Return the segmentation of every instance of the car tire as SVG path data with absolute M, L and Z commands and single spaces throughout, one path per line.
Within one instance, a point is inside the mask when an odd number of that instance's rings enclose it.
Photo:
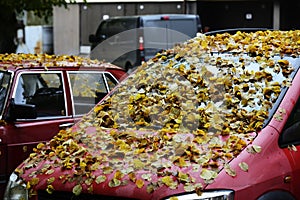
M 295 198 L 289 193 L 285 191 L 273 191 L 269 192 L 265 194 L 264 194 L 256 200 L 295 200 Z

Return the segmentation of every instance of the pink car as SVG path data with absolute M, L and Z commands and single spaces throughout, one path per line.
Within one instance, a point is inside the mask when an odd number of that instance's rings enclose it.
M 8 183 L 4 199 L 119 199 L 172 200 L 192 199 L 229 200 L 260 199 L 258 200 L 300 199 L 300 156 L 299 152 L 300 136 L 300 74 L 298 70 L 300 65 L 299 52 L 300 31 L 259 31 L 251 33 L 238 32 L 232 35 L 226 33 L 213 36 L 200 35 L 182 44 L 161 53 L 140 67 L 120 84 L 73 127 L 61 131 L 48 142 L 38 144 L 34 151 L 12 174 Z

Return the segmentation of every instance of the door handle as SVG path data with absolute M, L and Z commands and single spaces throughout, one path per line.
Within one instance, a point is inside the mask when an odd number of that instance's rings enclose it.
M 64 129 L 69 128 L 75 124 L 73 123 L 63 123 L 65 124 L 60 124 L 59 127 L 60 129 Z

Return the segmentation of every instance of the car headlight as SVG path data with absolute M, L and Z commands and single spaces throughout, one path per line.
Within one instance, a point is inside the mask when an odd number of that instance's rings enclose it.
M 177 199 L 180 200 L 233 200 L 234 198 L 234 192 L 231 190 L 215 190 L 211 191 L 205 191 L 200 195 L 199 195 L 195 193 L 186 194 L 180 195 L 176 195 Z M 165 200 L 170 200 L 173 198 L 169 198 Z
M 13 173 L 12 173 L 9 179 L 4 196 L 4 200 L 28 200 L 28 191 L 27 191 L 25 183 L 19 178 L 17 174 Z

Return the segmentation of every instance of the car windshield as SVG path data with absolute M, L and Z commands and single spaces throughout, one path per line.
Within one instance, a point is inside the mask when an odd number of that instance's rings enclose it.
M 204 152 L 209 152 L 216 147 L 221 147 L 224 151 L 234 155 L 242 149 L 248 143 L 252 141 L 258 131 L 262 129 L 266 119 L 283 89 L 291 84 L 291 78 L 300 58 L 284 57 L 275 49 L 271 49 L 262 54 L 260 49 L 268 47 L 261 44 L 251 47 L 251 43 L 245 45 L 245 49 L 253 48 L 250 53 L 233 43 L 218 41 L 214 36 L 201 38 L 195 38 L 182 45 L 178 46 L 171 50 L 161 53 L 140 67 L 116 88 L 112 95 L 97 106 L 81 123 L 89 126 L 84 132 L 92 135 L 93 141 L 86 140 L 86 147 L 92 147 L 91 151 L 100 149 L 114 143 L 119 139 L 133 151 L 142 151 L 140 142 L 146 139 L 150 143 L 144 146 L 151 152 L 156 148 L 158 154 L 167 151 L 175 152 L 178 145 L 188 144 L 199 145 Z M 89 132 L 91 127 L 98 127 L 111 128 L 109 136 L 106 129 Z M 159 147 L 153 147 L 155 139 L 162 143 L 165 137 L 167 143 Z M 137 143 L 135 147 L 132 141 L 133 137 Z M 210 47 L 208 43 L 215 39 Z M 168 140 L 174 141 L 168 145 Z M 86 137 L 85 133 L 81 136 Z
M 1 115 L 4 107 L 5 100 L 7 96 L 8 87 L 10 82 L 11 77 L 11 73 L 0 71 L 0 111 Z
M 204 53 L 200 55 L 189 55 L 179 56 L 180 52 L 170 53 L 160 54 L 151 61 L 142 66 L 116 89 L 110 98 L 98 105 L 94 110 L 98 115 L 93 115 L 93 121 L 107 128 L 152 130 L 171 129 L 181 132 L 190 133 L 199 129 L 208 132 L 222 133 L 226 130 L 232 132 L 255 132 L 261 129 L 282 90 L 290 85 L 296 68 L 299 64 L 299 58 L 275 56 L 266 60 L 259 56 L 253 56 L 243 53 L 239 54 L 227 53 Z

